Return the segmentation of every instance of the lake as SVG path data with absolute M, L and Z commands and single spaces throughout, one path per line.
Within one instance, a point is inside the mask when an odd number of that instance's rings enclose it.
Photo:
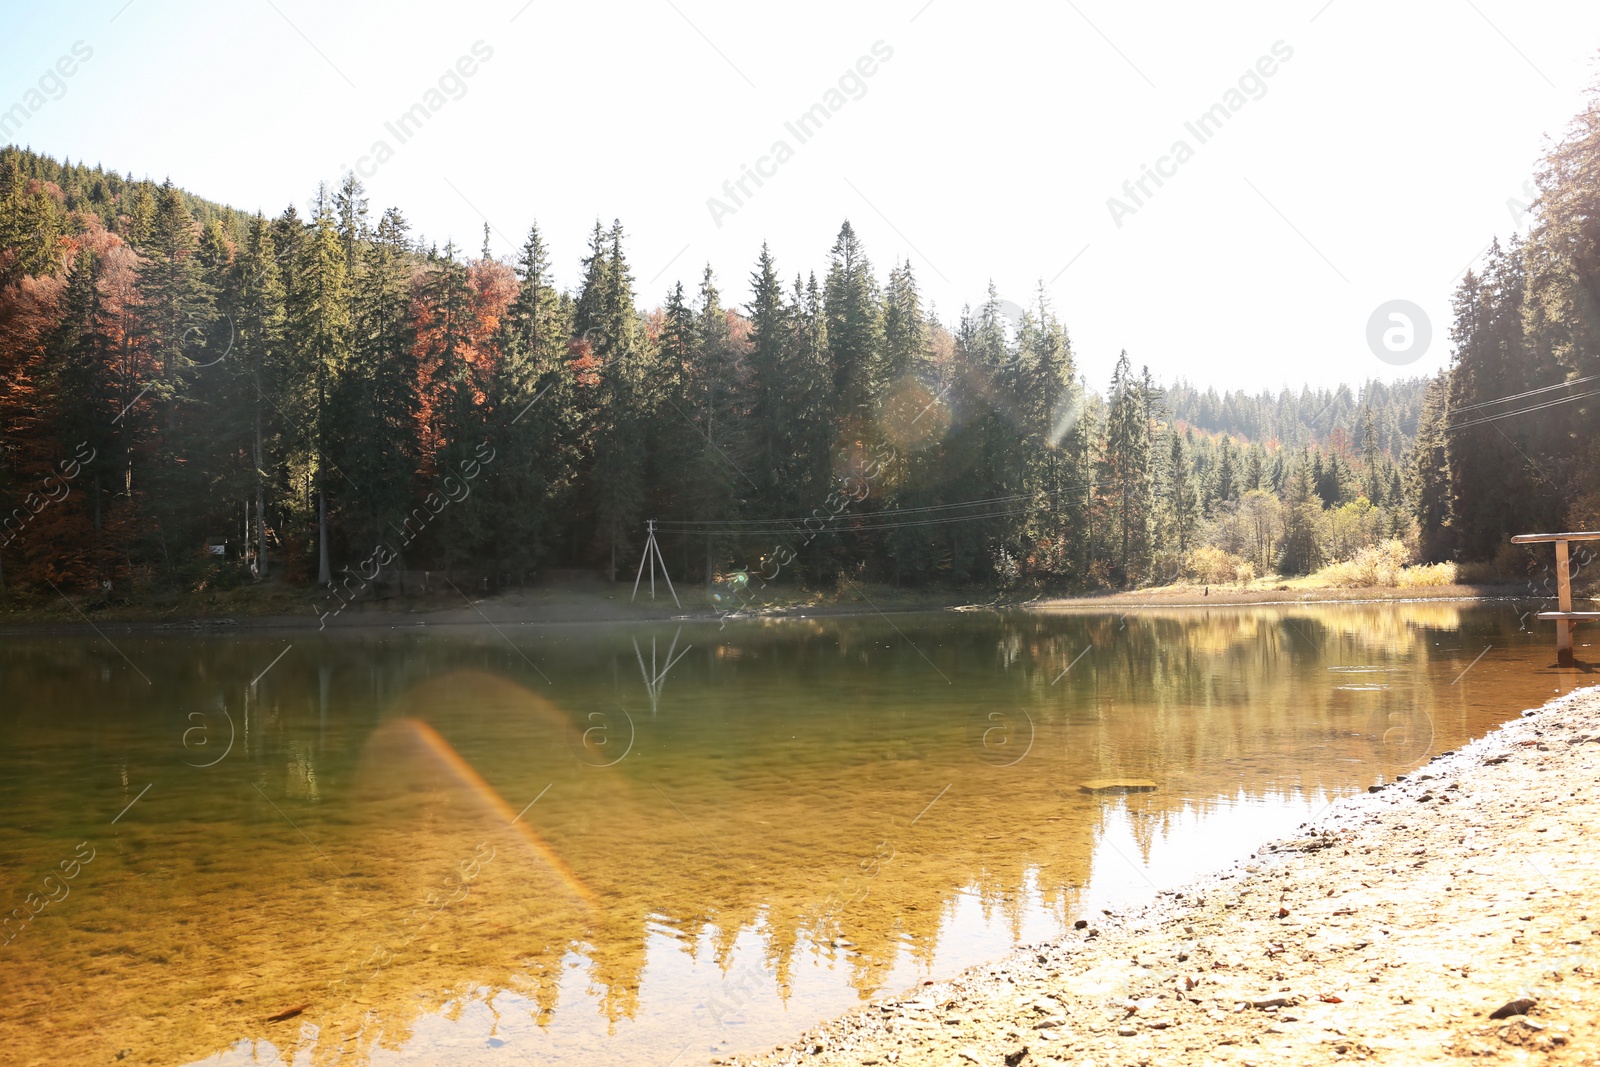
M 336 634 L 269 630 L 6 637 L 0 651 L 0 907 L 11 914 L 0 931 L 0 1059 L 17 1064 L 690 1064 L 771 1045 L 858 1004 L 1062 934 L 1076 920 L 1221 867 L 1314 817 L 1332 800 L 1404 773 L 1580 680 L 1555 670 L 1552 635 L 1511 605 L 1416 603 L 1137 611 L 973 612 L 647 625 L 393 626 Z M 1084 792 L 1097 779 L 1148 779 L 1151 792 Z

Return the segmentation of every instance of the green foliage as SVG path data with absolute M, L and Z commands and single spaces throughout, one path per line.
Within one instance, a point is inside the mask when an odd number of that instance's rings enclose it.
M 1022 311 L 994 290 L 950 328 L 929 314 L 910 263 L 895 263 L 881 283 L 858 233 L 845 221 L 827 252 L 827 271 L 787 283 L 767 246 L 755 258 L 746 306 L 732 308 L 708 267 L 696 288 L 674 285 L 656 309 L 638 306 L 620 222 L 594 228 L 574 291 L 560 291 L 540 230 L 533 227 L 516 263 L 416 247 L 396 208 L 370 219 L 365 191 L 353 175 L 320 196 L 311 216 L 250 217 L 176 188 L 7 148 L 0 153 L 0 514 L 8 514 L 61 455 L 83 442 L 85 492 L 40 517 L 31 542 L 7 549 L 28 575 L 79 583 L 160 575 L 170 582 L 284 578 L 344 582 L 386 545 L 388 571 L 441 567 L 481 589 L 517 583 L 554 566 L 632 570 L 650 517 L 675 572 L 691 580 L 774 566 L 760 581 L 950 581 L 1057 590 L 1163 582 L 1179 575 L 1307 574 L 1331 563 L 1363 575 L 1403 551 L 1429 561 L 1494 558 L 1511 534 L 1600 514 L 1600 463 L 1587 376 L 1600 373 L 1600 104 L 1593 102 L 1543 167 L 1530 237 L 1495 247 L 1455 294 L 1452 367 L 1441 377 L 1275 394 L 1158 385 L 1123 352 L 1109 383 L 1083 380 L 1066 329 L 1042 292 Z M 196 557 L 210 537 L 228 540 L 227 568 Z

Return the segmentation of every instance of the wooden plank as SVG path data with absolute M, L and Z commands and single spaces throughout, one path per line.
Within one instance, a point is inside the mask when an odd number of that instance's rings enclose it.
M 1556 566 L 1558 585 L 1558 610 L 1569 615 L 1572 611 L 1571 578 L 1569 559 L 1569 542 L 1563 539 L 1555 541 Z M 1565 666 L 1570 664 L 1573 658 L 1572 641 L 1574 622 L 1564 619 L 1556 622 L 1556 629 L 1558 664 Z
M 1532 534 L 1516 535 L 1511 538 L 1512 543 L 1517 544 L 1600 540 L 1600 532 L 1594 531 L 1587 532 L 1573 532 L 1549 534 Z
M 1558 594 L 1558 610 L 1569 613 L 1572 609 L 1571 578 L 1568 543 L 1565 539 L 1555 542 Z
M 1538 613 L 1536 617 L 1542 620 L 1596 621 L 1600 623 L 1600 611 L 1552 611 Z

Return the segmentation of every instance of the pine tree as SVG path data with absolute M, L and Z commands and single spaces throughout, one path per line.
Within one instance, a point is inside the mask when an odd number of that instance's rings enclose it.
M 790 303 L 793 310 L 792 340 L 794 377 L 788 382 L 797 414 L 793 435 L 795 451 L 793 489 L 797 502 L 826 500 L 832 475 L 833 389 L 824 288 L 813 272 L 803 286 L 797 274 Z M 807 546 L 795 546 L 801 553 L 801 571 L 809 581 L 820 582 L 828 576 L 832 567 L 825 539 L 818 537 Z
M 259 213 L 251 222 L 245 241 L 234 263 L 228 302 L 235 332 L 231 368 L 239 386 L 241 411 L 249 434 L 248 453 L 254 504 L 252 533 L 257 577 L 264 580 L 270 576 L 270 558 L 268 518 L 268 487 L 277 480 L 281 458 L 280 441 L 286 355 L 283 349 L 285 294 L 272 227 Z
M 1030 510 L 1019 522 L 1025 564 L 1044 577 L 1061 578 L 1073 572 L 1073 558 L 1067 547 L 1083 536 L 1083 517 L 1072 486 L 1070 447 L 1063 447 L 1082 403 L 1076 395 L 1074 357 L 1065 328 L 1052 310 L 1041 282 L 1035 301 L 1017 328 L 1014 394 L 1014 414 L 1023 433 L 1019 453 L 1012 461 L 1020 468 L 1022 493 Z
M 39 181 L 29 179 L 22 173 L 18 150 L 8 147 L 0 149 L 0 290 L 10 286 L 25 276 L 53 274 L 59 265 L 66 228 L 60 207 Z
M 416 332 L 411 310 L 413 271 L 405 220 L 397 208 L 383 213 L 375 230 L 358 246 L 359 268 L 350 287 L 352 313 L 350 359 L 335 388 L 329 437 L 330 457 L 348 481 L 347 498 L 340 511 L 346 536 L 359 560 L 381 563 L 390 553 L 377 551 L 382 544 L 401 556 L 414 530 L 410 527 L 414 482 L 421 461 L 417 427 L 421 410 Z M 365 568 L 371 578 L 376 564 L 368 563 Z M 350 194 L 349 182 L 340 195 Z
M 565 364 L 569 331 L 567 311 L 552 284 L 549 256 L 537 225 L 531 228 L 518 264 L 518 293 L 504 320 L 499 345 L 501 356 L 489 396 L 489 443 L 494 453 L 480 490 L 489 519 L 488 541 L 496 569 L 522 574 L 539 567 L 557 551 L 564 527 L 561 505 L 572 484 L 577 458 L 573 444 L 575 423 L 573 378 Z
M 1242 483 L 1242 490 L 1247 491 L 1261 489 L 1264 474 L 1263 449 L 1259 443 L 1252 442 L 1248 450 Z
M 797 451 L 795 436 L 801 414 L 805 369 L 796 363 L 797 352 L 792 343 L 792 312 L 785 300 L 783 284 L 768 246 L 764 243 L 750 280 L 752 295 L 748 308 L 750 335 L 747 439 L 744 452 L 748 459 L 748 471 L 756 484 L 750 510 L 757 515 L 798 515 L 800 502 L 794 497 Z
M 103 290 L 103 260 L 87 248 L 82 248 L 68 272 L 59 320 L 44 343 L 43 383 L 38 398 L 45 410 L 39 414 L 53 441 L 52 453 L 71 458 L 72 467 L 81 467 L 75 479 L 63 479 L 62 463 L 31 471 L 41 487 L 53 480 L 65 489 L 57 501 L 54 486 L 47 493 L 55 502 L 20 533 L 22 553 L 32 570 L 55 581 L 83 587 L 120 576 L 127 548 L 108 532 L 122 525 L 105 511 L 109 500 L 101 482 L 121 443 L 117 424 L 120 391 L 116 373 L 118 351 L 117 328 Z
M 195 551 L 205 532 L 207 486 L 195 477 L 197 469 L 192 463 L 203 444 L 203 436 L 188 410 L 192 402 L 190 369 L 203 361 L 211 326 L 216 319 L 215 292 L 198 257 L 195 227 L 182 196 L 169 180 L 161 186 L 138 274 L 138 340 L 154 364 L 157 377 L 148 383 L 150 400 L 164 411 L 156 440 L 158 445 L 146 486 L 159 550 L 169 570 Z
M 592 548 L 604 558 L 608 579 L 615 581 L 619 558 L 630 546 L 629 534 L 641 525 L 645 489 L 643 459 L 637 446 L 648 414 L 643 407 L 642 371 L 647 362 L 640 335 L 629 269 L 622 251 L 622 226 L 617 220 L 608 233 L 595 227 L 584 286 L 577 299 L 575 325 L 584 348 L 579 379 L 585 395 L 580 404 L 592 426 L 592 459 L 586 486 L 593 508 Z
M 840 427 L 854 427 L 845 431 L 848 440 L 860 434 L 875 412 L 876 399 L 881 395 L 883 330 L 881 301 L 872 266 L 848 220 L 842 226 L 830 253 L 830 265 L 825 284 L 825 307 L 829 361 L 832 376 L 834 422 Z
M 1133 377 L 1125 349 L 1120 355 L 1113 376 L 1099 481 L 1101 494 L 1107 501 L 1116 560 L 1116 577 L 1123 582 L 1133 581 L 1147 561 L 1148 546 L 1150 430 L 1146 397 L 1139 381 Z
M 686 378 L 688 406 L 683 413 L 693 421 L 690 429 L 697 438 L 688 469 L 687 508 L 699 523 L 721 524 L 737 516 L 745 500 L 760 501 L 760 481 L 752 485 L 747 471 L 745 429 L 741 415 L 744 389 L 725 310 L 709 264 L 704 270 L 693 317 L 693 336 Z M 717 554 L 730 547 L 726 539 L 707 532 L 704 545 L 706 581 L 710 582 L 717 569 Z
M 1195 525 L 1197 504 L 1190 474 L 1188 460 L 1184 450 L 1182 437 L 1174 432 L 1170 440 L 1168 464 L 1168 507 L 1171 525 L 1176 541 L 1176 549 L 1180 556 L 1187 554 L 1190 537 Z
M 671 531 L 694 524 L 697 520 L 695 471 L 705 446 L 692 415 L 701 389 L 689 385 L 696 363 L 695 317 L 680 280 L 669 290 L 658 321 L 654 350 L 656 369 L 651 376 L 650 407 L 654 414 L 647 427 L 648 478 L 651 514 L 669 524 L 658 536 L 664 552 L 681 559 L 686 574 L 693 554 L 703 551 L 703 538 Z
M 858 511 L 878 511 L 890 515 L 899 510 L 931 507 L 945 502 L 940 482 L 941 384 L 932 358 L 929 322 L 909 259 L 891 269 L 884 305 L 884 371 L 888 386 L 880 408 L 880 425 L 893 447 L 880 453 L 887 458 L 873 479 L 859 479 L 867 498 L 858 505 Z M 884 535 L 880 547 L 895 583 L 934 573 L 939 569 L 941 532 L 937 526 L 894 526 Z
M 286 406 L 297 453 L 291 467 L 297 481 L 303 482 L 315 517 L 319 586 L 332 583 L 328 494 L 335 475 L 327 458 L 333 432 L 329 417 L 329 404 L 350 357 L 351 325 L 348 272 L 333 213 L 324 200 L 305 239 L 301 241 L 286 302 L 286 340 L 291 357 L 287 375 Z
M 1284 527 L 1280 542 L 1278 570 L 1285 575 L 1309 574 L 1322 564 L 1319 536 L 1323 511 L 1322 502 L 1317 494 L 1309 456 L 1303 452 L 1287 478 Z
M 1516 398 L 1541 385 L 1539 372 L 1531 364 L 1523 320 L 1526 278 L 1520 253 L 1502 250 L 1497 241 L 1492 245 L 1482 277 L 1469 271 L 1456 292 L 1452 333 L 1453 353 L 1448 401 L 1454 424 L 1449 428 L 1446 449 L 1452 489 L 1451 512 L 1458 553 L 1467 560 L 1491 559 L 1515 533 L 1552 528 L 1561 517 L 1558 491 L 1538 456 L 1551 444 L 1537 417 L 1494 418 L 1518 409 Z
M 479 400 L 484 384 L 472 342 L 475 318 L 468 266 L 458 258 L 453 242 L 447 243 L 442 256 L 433 256 L 421 284 L 419 298 L 422 311 L 417 350 L 424 391 L 422 402 L 424 476 L 433 491 L 442 495 L 443 479 L 454 476 L 462 463 L 470 463 L 477 444 L 487 438 L 487 427 Z M 428 540 L 439 548 L 447 571 L 472 557 L 483 533 L 477 509 L 452 502 L 429 527 Z
M 362 242 L 368 237 L 367 224 L 368 201 L 361 183 L 353 171 L 347 173 L 334 198 L 338 235 L 345 253 L 346 269 L 351 278 L 355 279 L 358 273 L 358 250 Z
M 1412 449 L 1408 491 L 1421 534 L 1419 554 L 1424 562 L 1441 562 L 1452 557 L 1454 532 L 1450 511 L 1450 470 L 1448 464 L 1448 387 L 1446 376 L 1442 374 L 1430 381 L 1415 445 Z
M 1238 494 L 1238 486 L 1236 482 L 1236 475 L 1233 443 L 1229 436 L 1223 435 L 1220 445 L 1218 465 L 1216 471 L 1216 482 L 1215 497 L 1220 502 L 1226 503 L 1235 500 Z

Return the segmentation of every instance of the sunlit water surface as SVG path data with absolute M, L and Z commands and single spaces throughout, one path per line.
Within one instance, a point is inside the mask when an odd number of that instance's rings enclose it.
M 627 627 L 400 627 L 336 636 L 271 631 L 209 636 L 109 631 L 105 637 L 6 638 L 0 650 L 0 908 L 14 909 L 0 934 L 0 1059 L 19 1064 L 687 1064 L 775 1043 L 852 1006 L 1061 934 L 1079 916 L 1216 869 L 1313 817 L 1333 799 L 1396 775 L 1587 678 L 1554 669 L 1550 635 L 1520 631 L 1514 607 L 1421 604 L 1154 610 L 1131 615 L 987 613 Z M 1083 792 L 1084 781 L 1147 778 L 1156 790 L 1124 795 Z

